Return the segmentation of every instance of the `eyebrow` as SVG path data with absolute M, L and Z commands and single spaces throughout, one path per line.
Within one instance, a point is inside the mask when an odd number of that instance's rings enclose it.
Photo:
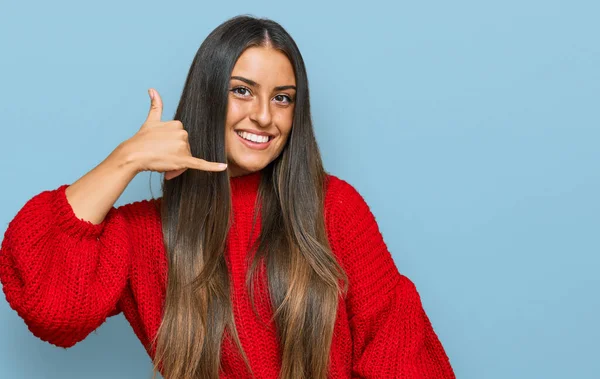
M 236 79 L 244 82 L 252 86 L 259 88 L 260 84 L 250 79 L 244 77 L 238 76 L 232 76 L 231 79 Z M 296 90 L 296 86 L 292 85 L 285 85 L 283 86 L 278 86 L 274 88 L 277 91 L 285 90 L 290 89 Z

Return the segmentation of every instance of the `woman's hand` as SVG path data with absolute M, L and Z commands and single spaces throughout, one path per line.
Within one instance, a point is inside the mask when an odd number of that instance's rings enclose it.
M 181 174 L 189 168 L 207 171 L 224 171 L 228 166 L 224 163 L 210 162 L 192 156 L 188 140 L 188 133 L 184 128 L 182 122 L 178 120 L 161 122 L 163 107 L 162 99 L 156 90 L 150 88 L 151 105 L 148 117 L 139 130 L 134 136 L 122 143 L 120 147 L 120 153 L 125 155 L 127 161 L 131 163 L 137 172 L 148 171 L 165 172 L 165 179 L 169 180 Z

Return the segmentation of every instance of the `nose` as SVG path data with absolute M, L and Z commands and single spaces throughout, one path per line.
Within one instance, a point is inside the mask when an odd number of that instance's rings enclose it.
M 258 124 L 262 127 L 266 127 L 270 125 L 272 121 L 272 118 L 269 100 L 261 99 L 259 98 L 253 105 L 253 107 L 250 113 L 250 119 Z

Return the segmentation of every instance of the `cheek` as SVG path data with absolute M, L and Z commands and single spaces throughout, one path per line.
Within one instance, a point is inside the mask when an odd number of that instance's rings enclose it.
M 294 113 L 293 108 L 290 108 L 278 113 L 276 123 L 281 133 L 286 136 L 290 133 L 292 127 L 293 121 L 293 115 Z
M 234 125 L 240 121 L 245 118 L 247 111 L 245 105 L 238 101 L 233 101 L 229 100 L 226 121 L 228 128 Z

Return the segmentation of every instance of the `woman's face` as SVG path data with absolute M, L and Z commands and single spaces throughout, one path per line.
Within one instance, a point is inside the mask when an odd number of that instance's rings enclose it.
M 296 92 L 296 84 L 293 68 L 287 57 L 280 51 L 267 47 L 251 47 L 244 51 L 235 64 L 231 76 L 229 90 L 225 137 L 229 176 L 234 177 L 261 170 L 278 157 L 285 145 L 292 127 Z

